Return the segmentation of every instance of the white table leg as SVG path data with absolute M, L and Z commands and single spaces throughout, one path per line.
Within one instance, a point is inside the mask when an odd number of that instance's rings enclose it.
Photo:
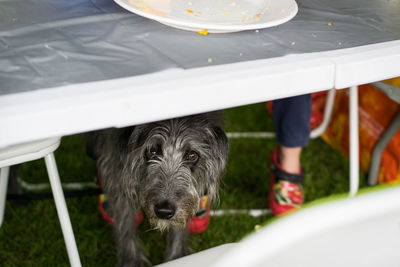
M 328 127 L 330 122 L 333 109 L 336 91 L 334 88 L 329 90 L 327 97 L 324 111 L 324 115 L 322 123 L 310 133 L 310 138 L 317 138 L 321 136 L 326 130 Z
M 351 86 L 349 92 L 350 96 L 349 97 L 349 120 L 350 150 L 350 159 L 349 157 L 350 163 L 350 196 L 355 196 L 358 190 L 359 184 L 359 139 L 358 116 L 358 86 Z
M 62 230 L 70 262 L 71 266 L 76 267 L 81 267 L 81 264 L 73 232 L 72 227 L 63 192 L 57 168 L 55 160 L 53 153 L 49 153 L 45 158 L 46 165 L 54 198 L 58 215 Z
M 7 192 L 8 183 L 9 175 L 9 169 L 11 169 L 7 166 L 0 169 L 0 228 L 1 226 L 3 221 L 5 209 Z

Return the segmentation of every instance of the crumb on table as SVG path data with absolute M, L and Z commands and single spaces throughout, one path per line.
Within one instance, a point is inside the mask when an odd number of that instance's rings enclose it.
M 207 35 L 208 34 L 208 30 L 206 29 L 202 30 L 197 31 L 198 34 L 203 35 Z

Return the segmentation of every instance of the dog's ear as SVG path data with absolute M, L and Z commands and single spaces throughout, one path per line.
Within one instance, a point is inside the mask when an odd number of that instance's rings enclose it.
M 227 137 L 225 133 L 222 129 L 221 127 L 217 126 L 213 128 L 213 134 L 215 138 L 217 144 L 214 148 L 218 150 L 218 154 L 220 154 L 223 161 L 226 162 L 227 157 L 229 152 L 229 142 Z
M 129 149 L 132 151 L 138 149 L 143 146 L 147 139 L 152 128 L 151 126 L 147 125 L 140 125 L 133 128 L 133 129 L 129 138 Z
M 94 160 L 97 160 L 98 156 L 99 157 L 98 153 L 95 148 L 96 140 L 96 136 L 95 132 L 85 133 L 86 143 L 86 152 L 87 156 L 88 156 Z
M 212 203 L 218 200 L 218 196 L 219 182 L 220 178 L 224 173 L 226 165 L 229 149 L 229 142 L 227 136 L 220 126 L 216 126 L 212 128 L 212 138 L 209 139 L 211 152 L 207 160 L 206 164 L 207 168 L 206 167 L 205 173 L 207 177 L 207 192 L 211 202 Z
M 139 197 L 139 190 L 140 180 L 142 176 L 143 169 L 146 163 L 144 158 L 143 145 L 147 137 L 148 132 L 149 132 L 147 127 L 132 127 L 129 136 L 127 136 L 128 140 L 127 145 L 127 151 L 126 156 L 123 163 L 122 184 L 121 192 L 126 196 L 134 207 L 140 208 Z

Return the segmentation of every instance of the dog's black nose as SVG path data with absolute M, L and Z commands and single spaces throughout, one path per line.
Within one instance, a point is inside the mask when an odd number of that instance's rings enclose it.
M 175 205 L 166 200 L 159 203 L 158 203 L 154 206 L 154 210 L 157 217 L 161 219 L 169 219 L 173 217 L 175 213 L 176 209 Z

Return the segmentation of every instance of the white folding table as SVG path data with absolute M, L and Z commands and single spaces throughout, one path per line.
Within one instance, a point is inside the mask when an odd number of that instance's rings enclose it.
M 11 1 L 0 3 L 0 101 L 0 147 L 48 138 L 57 137 L 108 127 L 120 127 L 213 110 L 227 108 L 335 88 L 339 89 L 351 87 L 351 128 L 356 130 L 357 120 L 355 86 L 394 77 L 400 76 L 400 0 L 298 0 L 299 12 L 290 22 L 271 28 L 228 34 L 212 34 L 204 36 L 171 28 L 127 12 L 109 0 L 82 0 L 70 1 L 28 0 L 24 1 Z M 358 144 L 357 131 L 351 130 L 351 177 L 358 177 Z M 351 195 L 356 193 L 358 179 L 351 179 Z
M 350 87 L 350 122 L 351 196 L 356 193 L 358 186 L 358 144 L 357 85 L 400 76 L 400 0 L 298 0 L 299 12 L 292 20 L 277 27 L 229 34 L 210 34 L 206 36 L 174 29 L 125 11 L 110 0 L 58 0 L 17 0 L 0 2 L 0 148 L 47 138 L 58 137 L 109 127 L 121 127 L 175 117 L 255 103 L 336 88 L 340 89 Z

